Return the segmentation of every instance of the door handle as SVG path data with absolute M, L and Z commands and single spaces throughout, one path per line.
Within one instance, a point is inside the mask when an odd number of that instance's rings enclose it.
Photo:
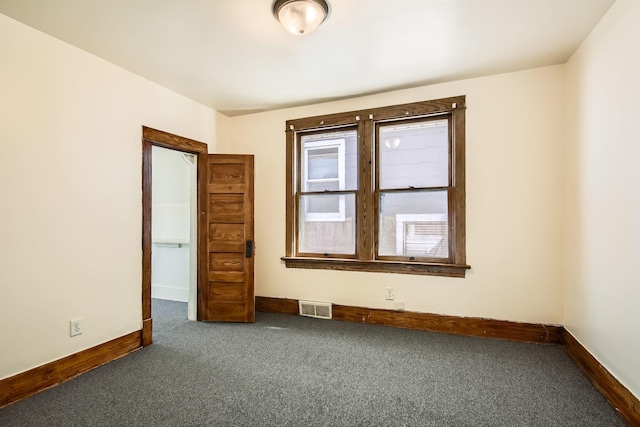
M 245 257 L 247 258 L 251 258 L 253 254 L 253 244 L 252 240 L 246 240 L 245 247 Z

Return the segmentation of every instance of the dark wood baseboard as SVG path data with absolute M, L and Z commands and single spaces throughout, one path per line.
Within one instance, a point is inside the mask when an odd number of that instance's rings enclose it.
M 77 376 L 83 373 L 123 356 L 141 347 L 141 331 L 136 331 L 126 335 L 35 368 L 4 379 L 0 380 L 0 408 L 25 398 Z
M 472 336 L 488 337 L 535 343 L 558 344 L 563 344 L 563 326 L 514 322 L 481 318 L 449 316 L 425 313 L 366 308 L 338 305 L 332 305 L 333 319 L 337 320 L 397 327 L 436 332 L 441 332 Z M 291 314 L 298 314 L 298 300 L 263 297 L 256 297 L 256 310 L 261 311 Z
M 270 312 L 288 314 L 299 314 L 299 304 L 298 300 L 290 299 L 255 296 L 255 310 L 259 312 Z
M 148 346 L 152 344 L 152 339 L 153 335 L 152 330 L 152 325 L 153 323 L 152 318 L 148 318 L 143 320 L 143 324 L 141 340 L 141 344 L 143 347 Z
M 473 317 L 463 317 L 414 312 L 366 308 L 337 305 L 333 305 L 333 319 L 339 320 L 398 327 L 425 331 L 449 333 L 470 336 L 495 338 L 534 343 L 557 344 L 562 344 L 562 326 L 515 322 Z
M 565 349 L 571 358 L 597 389 L 629 425 L 633 427 L 640 427 L 640 400 L 637 398 L 599 363 L 584 346 L 577 341 L 569 332 L 565 330 L 564 335 Z

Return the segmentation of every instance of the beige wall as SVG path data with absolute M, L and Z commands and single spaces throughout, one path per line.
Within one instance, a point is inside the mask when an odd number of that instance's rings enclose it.
M 611 372 L 636 395 L 640 396 L 640 241 L 640 166 L 640 57 L 637 50 L 640 37 L 640 2 L 636 0 L 618 0 L 567 64 L 567 146 L 565 184 L 566 203 L 565 216 L 564 322 L 568 330 Z
M 232 118 L 225 136 L 224 151 L 256 154 L 256 295 L 296 298 L 351 305 L 386 308 L 384 288 L 392 285 L 397 299 L 404 300 L 406 310 L 531 322 L 562 323 L 562 197 L 562 133 L 564 105 L 563 66 L 557 66 L 431 86 L 336 102 Z M 467 259 L 472 268 L 465 279 L 339 271 L 287 269 L 280 260 L 285 248 L 285 120 L 308 116 L 446 97 L 467 95 Z
M 210 150 L 215 150 L 216 122 L 221 116 L 209 109 L 82 51 L 0 15 L 0 142 L 2 149 L 0 164 L 0 377 L 5 377 L 98 344 L 141 328 L 141 126 L 145 125 L 210 143 Z M 83 317 L 85 333 L 69 338 L 69 319 Z

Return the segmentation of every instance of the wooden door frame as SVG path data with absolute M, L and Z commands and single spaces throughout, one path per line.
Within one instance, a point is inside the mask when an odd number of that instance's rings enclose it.
M 206 166 L 208 150 L 207 144 L 144 126 L 142 130 L 142 323 L 141 346 L 149 346 L 152 342 L 151 289 L 151 272 L 152 230 L 151 226 L 152 212 L 152 147 L 156 146 L 193 154 L 197 157 L 197 210 L 199 214 L 198 222 L 197 277 L 197 302 L 202 288 L 206 282 L 207 267 L 206 263 L 207 257 L 206 233 L 202 233 L 201 230 L 206 230 L 208 220 L 206 212 L 207 189 L 206 185 L 207 173 Z

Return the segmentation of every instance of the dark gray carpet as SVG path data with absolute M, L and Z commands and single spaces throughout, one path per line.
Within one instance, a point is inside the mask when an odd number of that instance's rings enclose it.
M 153 335 L 154 342 L 162 334 L 170 333 L 175 328 L 187 322 L 187 303 L 159 299 L 153 298 L 152 303 Z
M 256 324 L 217 324 L 186 321 L 186 304 L 154 301 L 154 344 L 49 390 L 0 410 L 0 426 L 470 426 L 625 426 L 622 420 L 573 364 L 560 346 L 545 346 L 306 318 L 298 316 L 258 313 Z

